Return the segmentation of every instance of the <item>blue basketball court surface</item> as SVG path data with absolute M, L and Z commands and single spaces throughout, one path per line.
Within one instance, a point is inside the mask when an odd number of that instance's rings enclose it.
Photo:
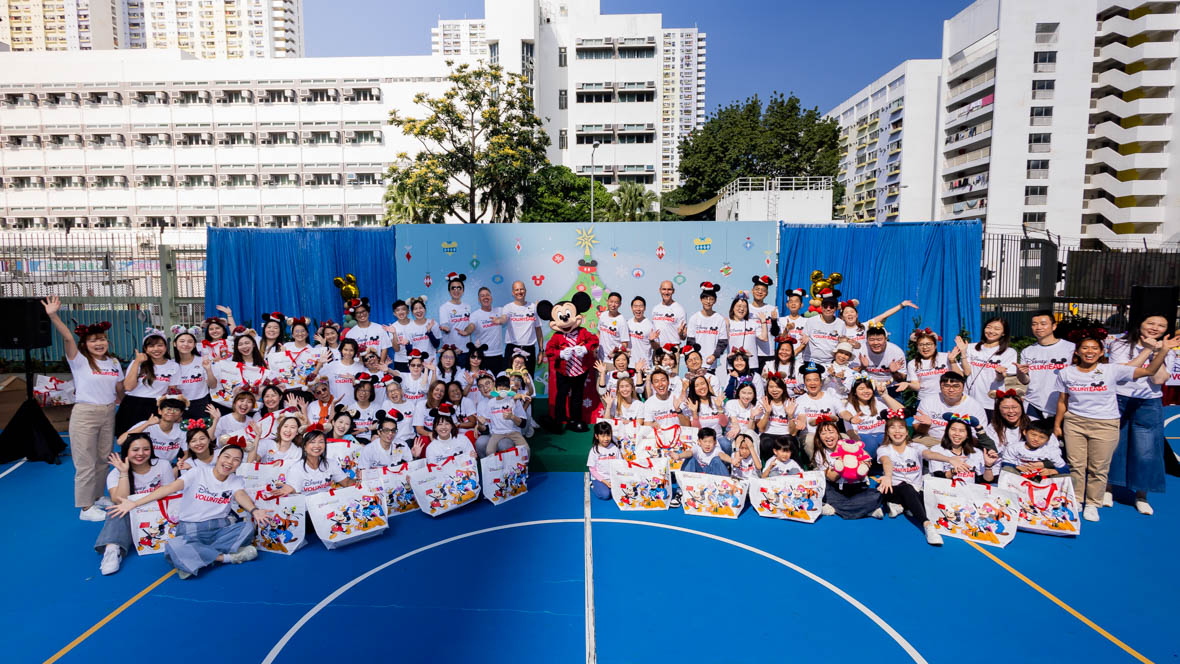
M 8 508 L 3 557 L 7 574 L 1 604 L 7 662 L 106 662 L 134 652 L 167 662 L 273 662 L 349 660 L 567 662 L 718 662 L 852 660 L 883 662 L 1162 662 L 1180 659 L 1175 629 L 1180 580 L 1172 564 L 1180 537 L 1180 479 L 1168 476 L 1168 493 L 1151 496 L 1156 515 L 1144 518 L 1125 502 L 1101 511 L 1100 523 L 1086 523 L 1079 538 L 1060 538 L 1022 533 L 1005 549 L 984 548 L 951 538 L 938 548 L 927 545 L 919 527 L 904 518 L 850 522 L 828 516 L 811 525 L 761 518 L 749 507 L 735 520 L 686 516 L 678 510 L 649 513 L 621 512 L 611 502 L 587 498 L 583 473 L 533 473 L 525 495 L 496 507 L 485 500 L 434 519 L 419 512 L 394 517 L 383 535 L 329 552 L 315 539 L 291 557 L 262 552 L 256 562 L 215 567 L 190 580 L 179 580 L 162 555 L 128 557 L 117 574 L 103 577 L 92 545 L 101 524 L 79 521 L 71 504 L 72 466 L 23 463 L 0 466 L 0 499 Z M 1180 448 L 1180 408 L 1167 409 L 1168 437 Z

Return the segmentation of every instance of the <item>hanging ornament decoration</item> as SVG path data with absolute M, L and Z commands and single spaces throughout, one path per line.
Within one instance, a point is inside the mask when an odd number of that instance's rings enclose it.
M 432 285 L 433 281 L 429 272 L 427 272 L 423 280 L 424 285 L 428 288 Z
M 576 288 L 577 290 L 581 292 L 585 292 L 586 288 L 585 284 L 579 283 Z
M 522 249 L 520 238 L 515 238 L 515 243 L 514 247 L 517 253 L 519 253 Z
M 471 260 L 469 264 L 473 270 L 477 269 L 480 264 L 476 254 L 473 254 Z
M 698 237 L 693 240 L 694 249 L 699 253 L 703 255 L 707 253 L 711 248 L 712 241 L 710 237 L 702 238 Z
M 442 242 L 441 245 L 444 254 L 448 256 L 454 256 L 457 250 L 458 246 L 457 242 L 453 241 L 446 242 Z
M 662 260 L 666 254 L 664 246 L 662 240 L 658 245 L 656 252 L 657 259 Z
M 730 276 L 733 270 L 732 266 L 729 262 L 725 262 L 719 271 L 722 276 L 726 277 Z
M 500 274 L 494 274 L 491 279 L 492 283 L 496 284 L 500 284 L 504 282 L 504 277 Z
M 610 249 L 612 254 L 612 258 L 617 258 L 618 247 L 611 247 Z
M 591 288 L 591 293 L 592 297 L 596 300 L 602 298 L 603 290 L 601 286 L 596 284 Z
M 412 257 L 411 251 L 412 247 L 412 245 L 407 245 L 406 248 L 405 258 L 407 262 L 410 262 Z
M 645 275 L 645 271 L 642 267 L 636 266 L 631 272 L 632 276 L 636 279 L 641 279 Z
M 673 282 L 677 285 L 681 285 L 686 282 L 686 277 L 679 271 L 676 276 L 673 278 Z
M 564 255 L 560 253 L 555 253 L 552 257 L 552 261 L 556 264 L 562 263 L 565 259 Z
M 747 236 L 744 241 L 742 245 L 744 249 L 748 251 L 752 249 L 754 245 L 752 241 L 751 242 L 751 237 Z
M 764 251 L 765 257 L 764 261 L 765 265 L 770 266 L 772 265 L 771 257 L 774 253 L 770 251 Z

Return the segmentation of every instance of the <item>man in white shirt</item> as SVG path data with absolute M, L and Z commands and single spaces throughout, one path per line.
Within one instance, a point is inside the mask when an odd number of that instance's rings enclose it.
M 607 298 L 607 311 L 599 316 L 598 325 L 599 344 L 598 359 L 609 364 L 611 356 L 615 349 L 627 344 L 629 340 L 629 336 L 626 319 L 619 313 L 622 301 L 622 295 L 616 292 L 611 292 Z
M 821 313 L 817 316 L 807 318 L 803 325 L 803 331 L 806 338 L 805 359 L 811 360 L 824 365 L 830 364 L 835 348 L 845 331 L 845 323 L 835 315 L 839 305 L 838 298 L 833 296 L 825 296 L 821 302 Z
M 642 296 L 636 296 L 631 303 L 633 318 L 627 321 L 630 357 L 630 366 L 636 369 L 641 361 L 645 368 L 650 368 L 652 364 L 652 342 L 659 338 L 659 334 L 650 319 L 645 318 L 646 302 Z
M 373 348 L 378 351 L 382 362 L 388 358 L 387 350 L 393 346 L 389 333 L 382 327 L 372 323 L 370 319 L 370 307 L 366 297 L 354 308 L 352 315 L 356 321 L 356 325 L 348 329 L 344 336 L 356 341 L 362 354 L 367 348 Z
M 861 370 L 867 372 L 875 381 L 889 383 L 904 382 L 906 378 L 906 359 L 904 351 L 894 344 L 888 341 L 887 333 L 882 325 L 870 323 L 866 331 L 866 349 L 861 353 L 859 362 Z M 891 395 L 897 397 L 897 392 L 891 389 Z
M 777 330 L 778 308 L 764 301 L 769 293 L 769 289 L 773 284 L 773 279 L 767 275 L 752 277 L 753 286 L 751 290 L 752 300 L 748 306 L 750 318 L 758 321 L 765 331 L 765 339 L 756 340 L 757 367 L 762 367 L 771 362 L 774 355 L 774 340 Z
M 472 335 L 472 342 L 476 347 L 485 346 L 484 354 L 485 360 L 482 368 L 496 375 L 506 368 L 504 361 L 504 326 L 508 319 L 503 313 L 501 308 L 492 306 L 492 295 L 488 287 L 481 287 L 478 292 L 478 299 L 481 307 L 470 315 L 470 320 L 475 329 Z
M 536 314 L 536 305 L 526 301 L 526 288 L 522 281 L 516 281 L 511 285 L 514 301 L 502 307 L 502 312 L 508 318 L 505 333 L 505 347 L 504 356 L 509 363 L 515 350 L 520 349 L 529 353 L 526 364 L 530 374 L 535 374 L 537 359 L 542 351 L 541 342 L 544 336 Z
M 673 300 L 675 289 L 671 281 L 664 280 L 660 285 L 661 303 L 653 307 L 651 319 L 655 328 L 659 333 L 658 345 L 673 344 L 679 346 L 681 341 L 685 339 L 687 334 L 686 326 L 687 320 L 686 312 L 683 306 Z
M 453 272 L 447 275 L 448 291 L 451 299 L 439 306 L 439 328 L 444 334 L 441 341 L 443 345 L 450 344 L 459 349 L 457 364 L 461 366 L 466 365 L 466 356 L 465 349 L 475 328 L 470 319 L 471 311 L 469 306 L 461 301 L 465 288 L 466 275 Z
M 920 402 L 913 421 L 915 432 L 919 434 L 913 441 L 929 447 L 934 447 L 940 444 L 947 424 L 945 413 L 964 414 L 974 416 L 979 423 L 986 426 L 987 416 L 983 406 L 964 393 L 965 380 L 962 375 L 954 371 L 948 371 L 940 377 L 940 394 L 928 397 Z
M 688 344 L 699 344 L 706 371 L 712 371 L 716 369 L 718 359 L 724 360 L 728 342 L 726 319 L 712 310 L 717 300 L 720 285 L 709 282 L 701 282 L 701 311 L 695 313 L 690 317 L 686 326 Z
M 1027 414 L 1031 419 L 1052 418 L 1055 414 L 1060 393 L 1056 391 L 1058 371 L 1070 365 L 1076 344 L 1055 337 L 1056 322 L 1052 312 L 1043 310 L 1034 313 L 1031 318 L 1030 326 L 1037 343 L 1025 348 L 1020 353 L 1016 376 L 1021 383 L 1028 386 L 1025 402 Z
M 683 404 L 683 396 L 676 398 L 671 394 L 668 376 L 662 369 L 655 369 L 651 375 L 651 383 L 655 394 L 644 402 L 643 425 L 664 428 L 677 424 L 687 425 L 686 419 L 680 415 Z

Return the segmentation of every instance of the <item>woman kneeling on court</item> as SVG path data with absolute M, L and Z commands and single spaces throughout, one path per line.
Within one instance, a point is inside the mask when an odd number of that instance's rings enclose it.
M 255 506 L 244 489 L 244 480 L 235 473 L 244 456 L 244 438 L 234 436 L 218 453 L 216 462 L 212 467 L 198 466 L 177 479 L 135 500 L 123 498 L 108 510 L 113 517 L 120 518 L 135 508 L 178 492 L 183 492 L 180 502 L 176 537 L 165 543 L 165 556 L 176 569 L 181 579 L 187 579 L 215 562 L 236 564 L 255 559 L 258 551 L 250 543 L 254 533 L 254 524 L 252 520 L 234 521 L 229 517 L 231 497 L 254 517 L 261 511 L 265 517 L 268 511 Z

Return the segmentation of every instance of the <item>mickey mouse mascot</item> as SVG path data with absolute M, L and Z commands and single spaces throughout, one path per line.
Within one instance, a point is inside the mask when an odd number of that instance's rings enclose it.
M 550 415 L 557 433 L 564 426 L 575 432 L 586 432 L 590 429 L 583 420 L 582 402 L 587 378 L 592 368 L 598 345 L 598 337 L 583 327 L 583 314 L 591 308 L 591 299 L 585 292 L 577 292 L 568 300 L 552 303 L 543 300 L 537 303 L 537 315 L 548 322 L 554 333 L 546 344 L 545 355 L 549 364 L 549 374 L 553 379 L 554 389 L 550 391 Z

